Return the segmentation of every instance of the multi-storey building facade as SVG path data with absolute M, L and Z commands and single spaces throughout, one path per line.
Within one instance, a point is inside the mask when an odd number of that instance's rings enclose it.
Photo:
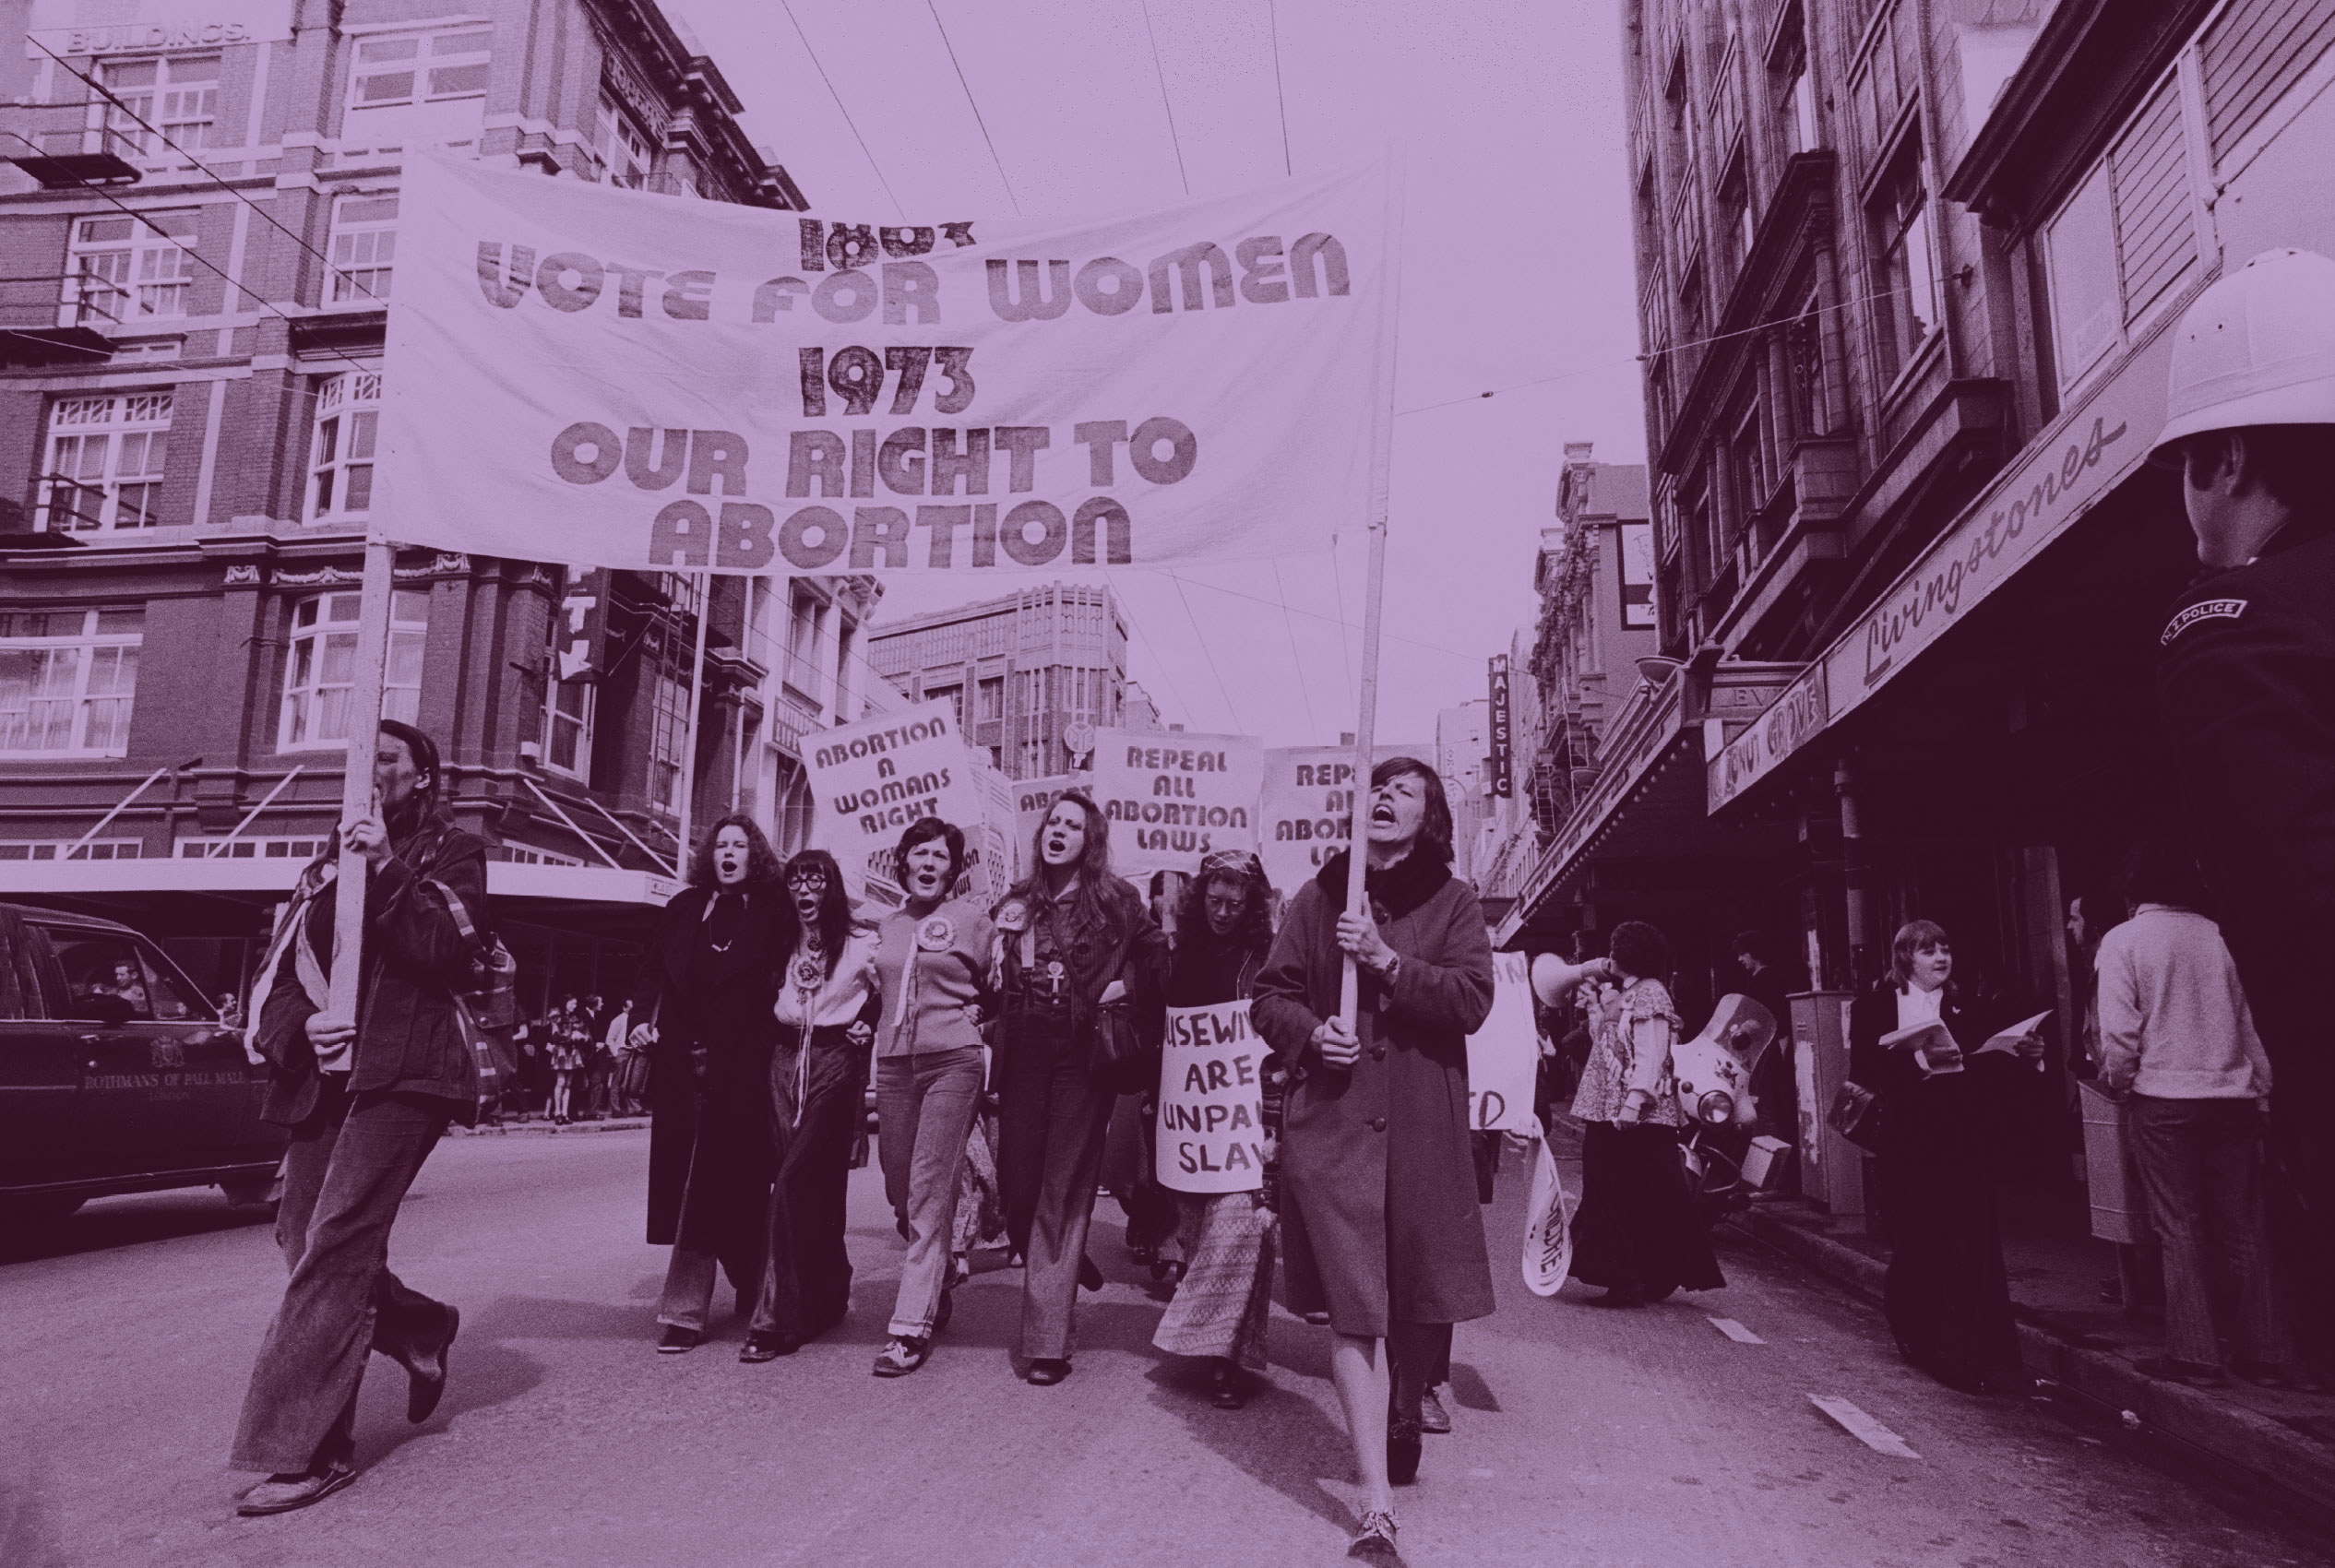
M 1148 698 L 1126 677 L 1127 624 L 1109 588 L 1053 583 L 976 602 L 887 623 L 870 637 L 869 665 L 901 696 L 911 701 L 950 700 L 963 731 L 1009 778 L 1044 778 L 1069 772 L 1074 761 L 1064 736 L 1076 725 L 1156 731 L 1159 719 Z
M 799 208 L 801 193 L 738 125 L 739 101 L 712 63 L 647 0 L 492 0 L 446 12 L 369 0 L 232 4 L 203 26 L 125 6 L 100 25 L 34 27 L 29 83 L 0 128 L 0 470 L 14 525 L 0 547 L 0 890 L 101 907 L 171 939 L 207 986 L 238 990 L 250 936 L 338 814 L 362 546 L 368 528 L 396 532 L 372 507 L 376 410 L 399 368 L 383 357 L 404 158 L 423 147 L 637 191 L 644 222 L 671 196 Z M 772 582 L 594 572 L 435 552 L 399 554 L 385 707 L 441 740 L 459 818 L 490 843 L 498 915 L 535 984 L 615 991 L 627 978 L 603 963 L 644 926 L 675 865 L 682 818 L 745 805 L 798 844 L 806 823 L 792 747 L 803 729 L 858 715 L 857 636 L 877 591 L 866 579 Z

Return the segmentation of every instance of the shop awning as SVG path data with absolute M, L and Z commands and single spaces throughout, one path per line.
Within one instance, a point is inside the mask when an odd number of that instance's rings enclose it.
M 2145 340 L 2123 363 L 2074 399 L 1947 531 L 1755 721 L 1708 760 L 1705 781 L 1707 811 L 1719 813 L 1871 696 L 2137 469 L 2164 421 L 2173 326 L 2186 302 L 2175 301 Z

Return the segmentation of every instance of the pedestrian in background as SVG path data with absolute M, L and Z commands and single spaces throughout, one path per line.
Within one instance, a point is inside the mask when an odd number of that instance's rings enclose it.
M 1262 1190 L 1209 1194 L 1174 1192 L 1176 1260 L 1182 1265 L 1178 1287 L 1152 1337 L 1154 1346 L 1172 1354 L 1207 1358 L 1210 1363 L 1211 1400 L 1219 1408 L 1238 1409 L 1247 1401 L 1249 1376 L 1263 1372 L 1278 1225 Z M 1270 888 L 1258 858 L 1245 850 L 1211 852 L 1184 888 L 1165 1000 L 1170 1007 L 1210 1006 L 1248 998 L 1271 948 Z
M 570 993 L 549 1022 L 549 1061 L 553 1075 L 551 1118 L 554 1123 L 566 1124 L 573 1123 L 576 1089 L 587 1063 L 589 1033 L 578 1012 L 578 999 Z
M 688 886 L 666 905 L 630 1015 L 629 1046 L 647 1054 L 653 1107 L 647 1194 L 647 1241 L 673 1248 L 657 1311 L 661 1353 L 686 1353 L 705 1339 L 718 1270 L 727 1274 L 744 1312 L 753 1308 L 760 1289 L 773 1169 L 769 1086 L 779 924 L 786 919 L 776 856 L 751 818 L 733 814 L 712 824 L 691 858 Z
M 2154 841 L 2134 851 L 2126 875 L 2132 917 L 2102 938 L 2097 961 L 2103 1088 L 2127 1099 L 2127 1123 L 2162 1258 L 2168 1355 L 2138 1362 L 2142 1372 L 2211 1385 L 2225 1382 L 2213 1308 L 2210 1259 L 2218 1253 L 2234 1311 L 2229 1327 L 2237 1356 L 2229 1368 L 2249 1382 L 2281 1385 L 2298 1380 L 2287 1323 L 2272 1286 L 2263 1193 L 2263 1107 L 2271 1087 L 2271 1066 L 2257 1035 L 2236 969 L 2215 923 L 2197 910 L 2204 890 L 2192 856 Z
M 1610 986 L 1594 1010 L 1594 1039 L 1572 1111 L 1583 1124 L 1581 1199 L 1573 1218 L 1571 1277 L 1606 1291 L 1590 1305 L 1630 1309 L 1664 1300 L 1677 1289 L 1721 1289 L 1725 1282 L 1686 1188 L 1678 1147 L 1681 1124 L 1671 1057 L 1682 1026 L 1668 987 L 1674 963 L 1670 944 L 1661 930 L 1645 921 L 1625 921 L 1613 928 L 1607 962 Z
M 810 849 L 787 862 L 784 886 L 792 915 L 777 923 L 777 1039 L 768 1078 L 776 1161 L 763 1283 L 742 1361 L 765 1361 L 787 1354 L 837 1324 L 848 1311 L 852 1271 L 845 1239 L 848 1176 L 864 1125 L 870 1051 L 882 1007 L 876 932 L 856 921 L 840 868 L 828 851 Z
M 1033 837 L 1034 872 L 1014 887 L 994 912 L 1000 1013 L 996 1042 L 1000 1103 L 999 1173 L 1009 1238 L 1026 1264 L 1019 1339 L 1027 1381 L 1041 1387 L 1061 1383 L 1071 1370 L 1077 1289 L 1100 1290 L 1104 1277 L 1085 1253 L 1108 1122 L 1118 1090 L 1090 1071 L 1100 1005 L 1124 1001 L 1138 1036 L 1156 1042 L 1163 1029 L 1167 942 L 1134 888 L 1111 872 L 1107 820 L 1084 792 L 1066 790 L 1054 803 Z
M 387 1266 L 388 1236 L 407 1191 L 450 1121 L 476 1115 L 475 1067 L 453 1004 L 482 953 L 470 932 L 488 929 L 484 845 L 451 822 L 436 744 L 417 728 L 382 720 L 374 762 L 375 809 L 347 826 L 347 844 L 368 862 L 357 1017 L 328 1012 L 335 931 L 337 841 L 307 868 L 275 936 L 256 999 L 257 1048 L 269 1065 L 262 1117 L 290 1130 L 275 1235 L 292 1277 L 255 1364 L 232 1450 L 234 1467 L 271 1472 L 238 1503 L 244 1515 L 276 1514 L 313 1504 L 353 1479 L 353 1429 L 359 1388 L 369 1353 L 380 1351 L 408 1371 L 408 1420 L 424 1421 L 440 1403 L 459 1312 L 407 1287 Z
M 1390 1486 L 1414 1479 L 1421 1452 L 1421 1399 L 1455 1323 L 1487 1315 L 1495 1307 L 1469 1134 L 1466 1038 L 1489 1016 L 1495 982 L 1486 927 L 1473 890 L 1450 873 L 1453 824 L 1439 778 L 1422 762 L 1396 757 L 1374 768 L 1364 820 L 1367 914 L 1345 914 L 1352 854 L 1337 854 L 1293 897 L 1267 965 L 1256 982 L 1252 1021 L 1291 1078 L 1283 1112 L 1281 1182 L 1287 1303 L 1293 1312 L 1327 1311 L 1334 1336 L 1331 1369 L 1363 1479 L 1363 1519 L 1352 1549 L 1358 1554 L 1392 1554 L 1397 1545 Z M 1340 1016 L 1342 966 L 1351 957 L 1361 971 L 1357 1023 Z
M 1939 1381 L 1968 1393 L 2019 1391 L 2028 1387 L 2011 1312 L 1994 1195 L 1994 1164 L 1985 1129 L 2014 1059 L 2001 1052 L 1973 1055 L 1989 1032 L 1949 983 L 1955 965 L 1947 933 L 1936 923 L 1918 919 L 1900 926 L 1892 943 L 1890 973 L 1880 987 L 1852 1003 L 1851 1079 L 1878 1098 L 1879 1141 L 1874 1164 L 1879 1209 L 1892 1252 L 1885 1281 L 1885 1312 L 1902 1354 Z M 1882 1044 L 1885 1036 L 1930 1023 L 1943 1024 L 1952 1043 L 1923 1053 Z M 2040 1059 L 2042 1043 L 2031 1035 L 2019 1041 L 2019 1063 Z
M 952 1312 L 955 1219 L 962 1170 L 986 1068 L 981 1028 L 994 1004 L 988 980 L 994 929 L 976 901 L 950 897 L 966 864 L 965 836 L 956 826 L 929 815 L 911 825 L 901 835 L 898 854 L 905 903 L 880 921 L 876 962 L 886 1004 L 876 1039 L 875 1065 L 879 1151 L 888 1198 L 907 1247 L 885 1346 L 872 1369 L 878 1377 L 904 1376 L 921 1367 Z

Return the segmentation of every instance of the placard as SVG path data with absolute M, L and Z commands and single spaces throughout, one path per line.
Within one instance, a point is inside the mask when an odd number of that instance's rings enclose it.
M 895 908 L 904 897 L 898 879 L 897 849 L 902 830 L 922 816 L 934 815 L 966 830 L 969 858 L 978 861 L 982 843 L 983 801 L 951 703 L 937 701 L 834 729 L 809 732 L 803 743 L 803 761 L 814 798 L 812 842 L 834 854 L 853 897 Z
M 1158 1105 L 1155 1170 L 1161 1185 L 1181 1192 L 1212 1194 L 1261 1189 L 1267 1140 L 1261 1123 L 1263 1069 L 1270 1049 L 1250 1028 L 1250 1003 L 1245 999 L 1212 1006 L 1168 1008 Z
M 1110 824 L 1113 870 L 1138 881 L 1157 871 L 1194 873 L 1203 855 L 1219 849 L 1255 849 L 1258 847 L 1257 818 L 1264 769 L 1264 747 L 1257 737 L 1188 733 L 1138 733 L 1117 729 L 1098 731 L 1092 787 L 1097 803 Z
M 1540 1130 L 1533 1108 L 1540 1051 L 1529 973 L 1529 956 L 1524 953 L 1495 952 L 1493 956 L 1495 981 L 1494 1005 L 1483 1026 L 1468 1039 L 1469 1124 L 1471 1129 L 1538 1134 Z
M 1286 898 L 1351 841 L 1353 787 L 1352 747 L 1274 748 L 1266 752 L 1261 798 L 1258 851 L 1269 881 Z M 1404 755 L 1434 766 L 1431 749 L 1424 746 L 1387 744 L 1375 748 L 1378 762 Z

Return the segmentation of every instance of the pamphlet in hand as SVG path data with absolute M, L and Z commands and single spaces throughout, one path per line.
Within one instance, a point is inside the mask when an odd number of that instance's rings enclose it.
M 1958 1045 L 1942 1021 L 1934 1020 L 1885 1034 L 1878 1042 L 1887 1050 L 1911 1050 L 1924 1075 L 1936 1075 L 1958 1073 L 1964 1070 Z
M 2051 1014 L 2046 1010 L 1995 1034 L 1977 1049 L 1976 1054 L 1997 1051 L 2017 1055 L 2020 1041 L 2033 1033 Z M 2038 1073 L 2044 1069 L 2043 1060 L 2039 1055 L 2031 1063 Z

